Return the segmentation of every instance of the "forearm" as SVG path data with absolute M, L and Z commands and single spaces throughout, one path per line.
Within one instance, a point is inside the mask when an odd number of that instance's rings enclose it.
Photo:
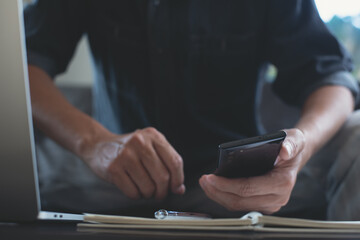
M 347 88 L 340 86 L 326 86 L 317 90 L 309 96 L 303 107 L 301 118 L 295 127 L 302 131 L 305 137 L 305 147 L 309 156 L 313 155 L 316 151 L 324 145 L 339 129 L 353 110 L 354 106 L 354 100 L 352 94 Z M 304 162 L 309 159 L 304 158 Z M 306 161 L 301 164 L 304 165 Z
M 67 101 L 56 87 L 51 79 L 44 71 L 37 67 L 29 65 L 29 77 L 34 124 L 47 135 L 64 147 L 80 156 L 82 151 L 82 146 L 88 142 L 92 141 L 103 134 L 108 134 L 109 132 L 97 122 L 89 116 L 78 110 Z

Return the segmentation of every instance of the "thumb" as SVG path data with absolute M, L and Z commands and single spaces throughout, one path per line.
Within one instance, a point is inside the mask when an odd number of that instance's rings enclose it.
M 284 160 L 289 160 L 293 158 L 298 155 L 298 154 L 303 148 L 305 140 L 304 137 L 303 133 L 298 129 L 289 129 L 291 130 L 286 130 L 287 136 L 284 141 L 281 148 L 279 155 L 280 158 Z

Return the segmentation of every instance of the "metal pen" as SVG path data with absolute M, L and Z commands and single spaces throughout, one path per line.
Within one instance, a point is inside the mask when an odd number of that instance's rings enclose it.
M 197 220 L 204 219 L 211 219 L 211 216 L 207 214 L 190 212 L 185 212 L 169 211 L 164 209 L 160 209 L 154 213 L 154 215 L 156 219 L 173 220 L 181 220 L 179 219 L 188 220 L 194 220 L 199 219 Z

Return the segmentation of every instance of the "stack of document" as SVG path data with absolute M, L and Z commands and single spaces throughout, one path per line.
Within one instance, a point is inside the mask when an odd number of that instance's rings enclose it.
M 240 218 L 208 219 L 169 219 L 171 220 L 164 219 L 146 218 L 122 216 L 103 215 L 91 214 L 85 214 L 83 223 L 78 224 L 79 229 L 83 230 L 90 229 L 103 229 L 150 230 L 174 231 L 178 230 L 201 231 L 251 231 L 264 232 L 315 233 L 360 233 L 360 221 L 322 221 L 291 218 L 287 218 L 271 216 L 266 216 L 256 212 L 252 212 Z

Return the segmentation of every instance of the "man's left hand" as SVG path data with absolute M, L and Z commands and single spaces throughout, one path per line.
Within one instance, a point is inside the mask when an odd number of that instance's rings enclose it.
M 278 211 L 283 206 L 287 204 L 296 181 L 297 175 L 303 165 L 310 157 L 310 152 L 308 149 L 303 132 L 298 129 L 291 129 L 286 130 L 287 136 L 283 143 L 274 168 L 267 175 L 246 178 L 230 179 L 211 174 L 202 176 L 199 181 L 200 185 L 208 197 L 223 206 L 232 211 L 258 211 L 266 214 L 270 214 Z

